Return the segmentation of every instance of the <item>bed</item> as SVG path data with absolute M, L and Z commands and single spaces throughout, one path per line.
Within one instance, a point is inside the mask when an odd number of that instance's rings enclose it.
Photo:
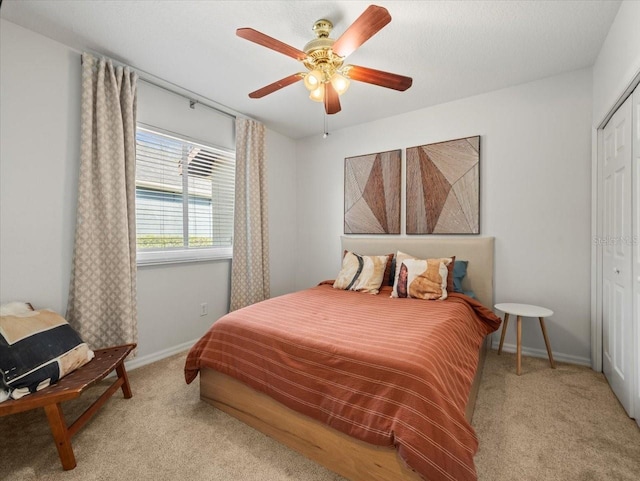
M 400 250 L 419 258 L 450 257 L 469 261 L 462 289 L 474 291 L 478 302 L 460 294 L 451 294 L 445 302 L 390 298 L 390 286 L 376 295 L 333 289 L 330 283 L 271 299 L 228 314 L 215 323 L 189 352 L 184 371 L 188 383 L 200 373 L 200 398 L 353 481 L 476 480 L 473 459 L 478 443 L 470 423 L 490 333 L 498 329 L 500 320 L 486 307 L 493 304 L 493 237 L 441 238 L 380 238 L 342 237 L 342 249 L 366 255 L 379 255 Z

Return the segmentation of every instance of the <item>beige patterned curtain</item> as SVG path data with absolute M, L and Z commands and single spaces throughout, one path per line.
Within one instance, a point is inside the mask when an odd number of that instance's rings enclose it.
M 265 149 L 265 128 L 263 124 L 249 119 L 238 119 L 236 123 L 236 178 L 233 253 L 230 309 L 232 311 L 268 298 L 270 294 L 267 192 Z
M 137 75 L 128 68 L 114 67 L 110 60 L 98 59 L 88 54 L 82 54 L 81 142 L 79 182 L 74 256 L 67 313 L 68 320 L 93 349 L 137 341 L 135 204 L 135 167 L 136 89 Z

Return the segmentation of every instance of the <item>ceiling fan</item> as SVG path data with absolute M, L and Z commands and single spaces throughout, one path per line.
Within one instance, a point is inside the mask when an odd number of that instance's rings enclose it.
M 302 62 L 308 71 L 290 75 L 249 94 L 249 98 L 261 98 L 278 90 L 301 80 L 310 92 L 310 99 L 324 103 L 326 114 L 335 114 L 341 110 L 339 96 L 347 90 L 350 79 L 401 91 L 407 90 L 412 84 L 412 78 L 400 75 L 355 65 L 344 65 L 344 59 L 390 22 L 392 18 L 385 8 L 371 4 L 347 29 L 336 41 L 329 36 L 334 24 L 324 18 L 314 23 L 313 30 L 317 37 L 306 44 L 302 51 L 251 28 L 238 28 L 236 34 L 240 37 L 276 51 Z

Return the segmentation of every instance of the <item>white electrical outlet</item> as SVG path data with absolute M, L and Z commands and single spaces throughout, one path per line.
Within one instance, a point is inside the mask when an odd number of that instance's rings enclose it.
M 206 316 L 208 313 L 208 307 L 207 303 L 201 303 L 200 308 L 200 316 Z

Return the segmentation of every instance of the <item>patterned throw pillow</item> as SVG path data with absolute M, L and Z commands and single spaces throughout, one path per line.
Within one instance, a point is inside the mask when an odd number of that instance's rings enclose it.
M 404 298 L 414 298 L 432 300 L 432 299 L 443 300 L 447 298 L 447 278 L 448 268 L 446 262 L 450 262 L 450 259 L 429 259 L 425 260 L 411 259 L 407 259 L 402 262 L 399 274 L 397 286 L 397 297 Z
M 39 310 L 0 316 L 0 368 L 7 386 L 11 389 L 11 398 L 17 399 L 46 387 L 93 359 L 94 354 L 82 340 L 75 330 L 61 316 L 50 310 Z
M 399 251 L 397 251 L 395 258 L 395 269 L 393 285 L 392 297 L 397 297 L 397 288 L 398 278 L 400 271 L 401 266 L 404 260 L 409 259 L 416 259 L 412 255 Z
M 392 287 L 395 273 L 395 263 L 393 262 L 395 254 L 391 253 L 392 254 L 386 254 L 387 258 L 387 263 L 384 271 L 382 285 L 386 286 L 388 285 Z M 344 250 L 343 253 L 343 258 L 350 251 Z
M 397 285 L 401 266 L 404 260 L 411 259 L 416 259 L 413 255 L 398 251 L 395 257 L 396 261 L 393 286 L 391 297 L 399 297 L 397 294 Z M 454 292 L 454 280 L 453 273 L 455 260 L 455 256 L 448 258 L 437 258 L 437 260 L 444 262 L 447 268 L 446 285 L 447 292 Z
M 377 294 L 381 285 L 387 264 L 388 256 L 362 256 L 348 251 L 344 256 L 341 269 L 333 285 L 334 288 L 339 289 L 366 292 L 373 294 Z

